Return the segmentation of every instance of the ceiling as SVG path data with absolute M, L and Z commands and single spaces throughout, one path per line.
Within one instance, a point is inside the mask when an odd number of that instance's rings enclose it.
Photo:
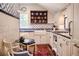
M 50 12 L 54 14 L 55 13 L 62 10 L 68 5 L 70 4 L 66 3 L 39 3 L 39 5 L 43 6 L 45 8 L 50 11 Z
M 42 7 L 48 10 L 50 13 L 55 14 L 55 13 L 60 11 L 64 9 L 68 4 L 69 3 L 32 3 L 32 4 L 30 3 L 29 5 L 33 5 L 33 4 L 41 6 Z M 17 10 L 23 8 L 20 6 L 24 6 L 24 4 L 20 4 L 14 3 L 0 3 L 0 9 L 18 18 L 19 18 L 19 14 Z M 27 5 L 29 4 L 25 4 L 26 5 Z
M 4 13 L 14 17 L 17 18 L 19 18 L 19 13 L 17 11 L 18 7 L 19 9 L 19 4 L 13 3 L 0 3 L 0 11 L 4 12 Z

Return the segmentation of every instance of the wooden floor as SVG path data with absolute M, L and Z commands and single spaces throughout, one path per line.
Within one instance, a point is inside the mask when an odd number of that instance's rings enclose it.
M 35 45 L 37 46 L 37 50 L 34 54 L 34 56 L 55 56 L 56 55 L 54 51 L 55 50 L 52 50 L 50 46 L 47 44 L 38 44 L 40 45 Z

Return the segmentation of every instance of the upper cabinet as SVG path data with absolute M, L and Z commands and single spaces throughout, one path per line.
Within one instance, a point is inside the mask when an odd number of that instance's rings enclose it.
M 69 4 L 65 10 L 64 12 L 64 16 L 67 17 L 68 20 L 73 20 L 73 4 Z
M 74 15 L 74 11 L 73 4 L 69 4 L 64 11 L 64 29 L 69 31 L 69 35 L 72 36 L 73 26 Z
M 65 29 L 69 29 L 69 24 L 72 20 L 73 22 L 73 12 L 74 8 L 73 10 L 73 4 L 69 4 L 65 10 L 64 11 L 64 25 Z
M 54 18 L 56 22 L 56 24 L 57 24 L 59 29 L 62 30 L 60 29 L 65 29 L 69 30 L 69 25 L 71 24 L 69 24 L 72 20 L 73 22 L 73 4 L 69 4 L 65 9 L 66 10 L 63 10 L 57 13 Z

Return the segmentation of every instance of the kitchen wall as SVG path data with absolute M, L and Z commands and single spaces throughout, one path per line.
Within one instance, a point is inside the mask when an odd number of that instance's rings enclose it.
M 26 37 L 25 38 L 30 38 L 30 39 L 34 39 L 35 40 L 36 44 L 48 44 L 49 43 L 50 36 L 48 34 L 43 34 L 44 32 L 44 31 L 39 34 L 38 32 L 20 32 L 20 36 Z M 29 22 L 29 24 L 28 24 L 31 28 L 52 28 L 53 26 L 52 26 L 53 24 L 49 24 L 47 25 L 47 24 L 32 24 L 30 23 L 30 12 L 31 10 L 48 10 L 44 8 L 43 7 L 36 4 L 27 4 L 27 5 L 22 5 L 21 7 L 25 6 L 27 8 L 26 14 L 28 14 L 28 22 Z M 53 20 L 53 15 L 48 11 L 48 23 L 53 23 L 54 20 Z M 45 33 L 46 33 L 46 32 Z M 36 33 L 36 34 L 35 33 Z M 42 36 L 41 35 L 42 35 Z M 41 36 L 41 37 L 40 37 Z
M 55 22 L 54 21 L 55 25 L 57 25 L 59 29 L 64 29 L 64 11 L 59 11 L 61 12 L 58 12 L 55 14 L 53 20 L 54 18 Z
M 46 9 L 41 6 L 37 4 L 23 4 L 19 7 L 26 7 L 27 8 L 26 13 L 27 15 L 28 13 L 28 27 L 30 28 L 32 28 L 36 27 L 34 28 L 38 27 L 42 27 L 42 29 L 45 25 L 43 27 L 43 23 L 42 26 L 39 24 L 31 24 L 30 21 L 30 11 L 33 10 L 41 10 L 39 11 L 44 10 L 46 11 L 48 9 Z M 48 10 L 48 23 L 52 23 L 53 23 L 53 16 Z M 52 25 L 52 24 L 51 25 L 47 24 L 50 25 L 46 27 L 48 27 Z
M 30 11 L 33 10 L 41 10 L 39 11 L 43 10 L 47 10 L 48 9 L 46 9 L 43 7 L 37 4 L 28 4 L 24 5 L 26 4 L 23 5 L 23 3 L 21 7 L 24 7 L 22 6 L 26 7 L 27 8 L 26 13 L 28 14 L 29 24 L 30 22 Z M 48 10 L 48 12 L 48 23 L 52 23 L 53 22 L 53 18 L 52 20 L 53 16 Z
M 11 41 L 11 42 L 19 38 L 19 20 L 10 16 L 7 15 L 1 12 L 0 13 L 0 42 L 4 39 L 8 40 L 6 41 Z M 44 8 L 36 4 L 26 4 L 28 5 L 24 5 L 27 9 L 26 13 L 28 14 L 28 20 L 29 18 L 28 22 L 31 26 L 30 21 L 30 11 L 33 10 L 48 10 Z M 53 15 L 48 11 L 48 23 L 53 23 Z M 40 26 L 41 26 L 41 25 L 37 25 Z M 33 25 L 32 24 L 32 26 L 33 26 Z M 42 26 L 42 27 L 43 27 L 44 26 Z
M 19 20 L 13 17 L 12 17 L 1 12 L 0 12 L 0 44 L 3 39 L 6 39 L 8 41 L 12 42 L 12 41 L 17 40 L 19 38 Z M 1 45 L 1 44 L 0 45 Z

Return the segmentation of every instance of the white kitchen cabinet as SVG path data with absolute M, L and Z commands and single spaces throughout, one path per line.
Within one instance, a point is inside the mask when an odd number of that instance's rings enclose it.
M 36 43 L 36 44 L 40 44 L 41 43 L 40 36 L 36 35 L 35 34 L 34 39 Z
M 66 8 L 64 12 L 65 15 L 68 19 L 69 20 L 71 21 L 73 18 L 73 4 L 69 4 Z
M 22 37 L 29 39 L 34 39 L 37 45 L 38 44 L 49 44 L 50 43 L 49 40 L 50 42 L 50 37 L 49 32 L 22 32 L 21 31 L 20 36 L 24 36 Z
M 73 30 L 74 28 L 73 33 L 73 40 L 75 41 L 79 41 L 79 4 L 74 4 L 74 24 L 73 28 L 74 26 Z
M 76 3 L 76 4 L 71 4 L 72 7 L 71 7 L 71 12 L 70 9 L 68 9 L 68 13 L 66 13 L 69 20 L 69 21 L 72 21 L 72 24 L 71 25 L 72 42 L 68 44 L 71 44 L 71 55 L 79 55 L 79 48 L 78 47 L 79 47 L 79 3 Z M 78 47 L 74 46 L 74 44 L 78 45 Z M 74 44 L 71 44 L 72 43 L 74 42 Z M 70 8 L 70 6 L 68 8 Z M 69 14 L 71 14 L 69 15 Z M 68 52 L 67 52 L 68 53 Z M 68 54 L 67 54 L 68 55 Z M 69 55 L 70 55 L 70 54 Z
M 38 36 L 38 38 L 35 38 L 37 44 L 49 44 L 49 41 L 50 41 L 50 35 L 49 34 L 47 31 L 46 33 L 41 32 L 41 33 L 35 32 L 34 36 L 37 37 Z M 37 41 L 39 41 L 37 42 Z M 38 43 L 39 42 L 39 43 Z
M 67 38 L 63 37 L 62 46 L 62 55 L 65 56 L 70 56 L 71 54 L 71 40 Z
M 49 43 L 53 50 L 54 45 L 53 44 L 53 33 L 51 32 L 49 32 L 50 38 L 49 40 L 51 41 Z
M 57 45 L 58 43 L 57 48 L 57 54 L 60 56 L 70 56 L 71 52 L 71 43 L 70 45 L 71 41 L 71 40 L 67 38 L 60 35 L 56 35 L 58 36 Z
M 66 45 L 66 40 L 63 36 L 62 38 L 62 56 L 66 56 L 66 48 L 67 50 Z
M 39 43 L 45 44 L 49 44 L 50 36 L 47 34 L 49 33 L 46 34 L 41 36 L 41 40 L 40 38 L 41 42 Z
M 62 56 L 70 56 L 71 52 L 70 48 L 71 50 L 71 43 L 70 45 L 71 40 L 62 36 Z
M 59 37 L 58 40 L 59 40 L 58 43 L 58 51 L 59 55 L 64 55 L 68 56 L 73 55 L 77 55 L 75 56 L 79 55 L 79 4 L 70 4 L 65 11 L 65 15 L 67 16 L 67 25 L 70 25 L 68 24 L 71 20 L 73 23 L 71 25 L 71 32 L 72 36 L 71 40 L 64 37 L 65 38 Z M 65 41 L 63 41 L 60 39 L 65 39 Z M 76 44 L 77 46 L 77 47 L 73 45 Z M 75 42 L 74 44 L 70 44 L 74 42 Z M 61 46 L 63 47 L 60 47 Z
M 75 3 L 77 4 L 74 4 L 74 15 L 73 28 L 73 32 L 72 39 L 72 43 L 74 42 L 74 44 L 72 44 L 72 50 L 72 55 L 79 56 L 79 47 L 78 49 L 79 45 L 79 3 Z M 73 46 L 76 44 L 78 46 Z
M 68 25 L 72 22 L 70 21 L 73 21 L 73 17 L 74 13 L 73 10 L 74 12 L 73 5 L 74 4 L 69 4 L 64 11 L 64 19 L 65 25 L 65 29 L 69 29 L 70 26 Z
M 71 54 L 71 40 L 66 38 L 66 43 L 65 41 L 66 45 L 66 56 L 70 56 Z
M 57 43 L 57 54 L 60 56 L 62 56 L 62 44 L 63 46 L 62 38 L 59 34 L 58 36 Z
M 76 45 L 74 42 L 73 44 L 72 48 L 73 46 L 72 52 L 73 50 L 72 55 L 73 56 L 79 56 L 79 45 Z
M 60 56 L 65 56 L 66 54 L 66 47 L 65 38 L 63 36 L 59 35 L 58 40 L 58 52 Z

